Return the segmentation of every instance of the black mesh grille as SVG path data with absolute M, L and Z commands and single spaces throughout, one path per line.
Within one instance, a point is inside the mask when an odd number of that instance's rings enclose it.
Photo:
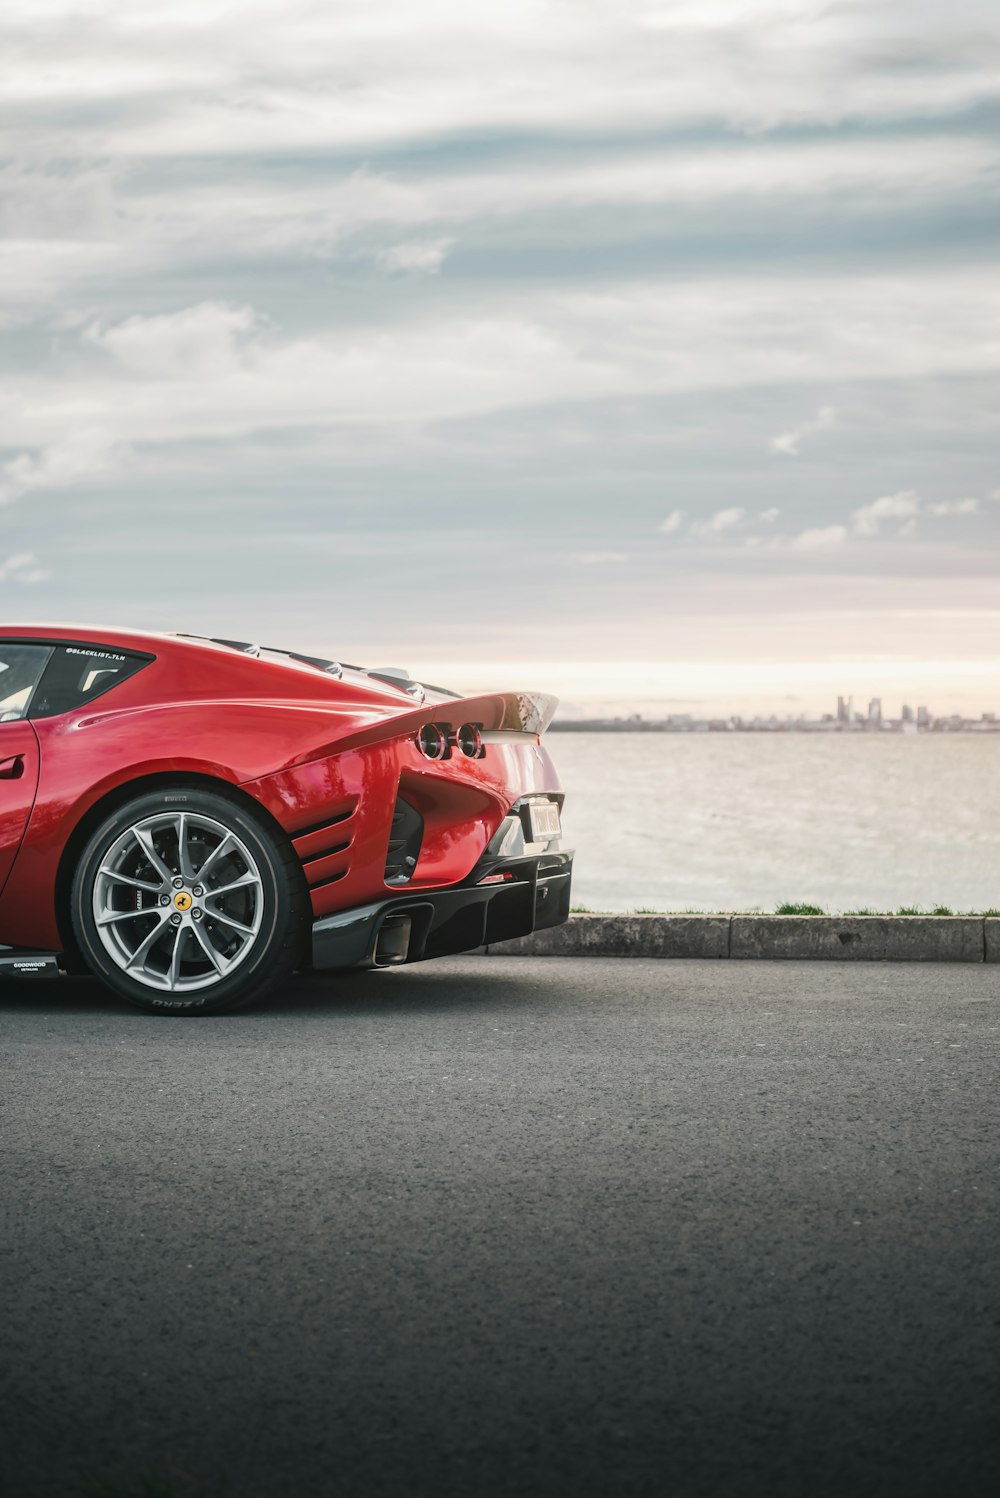
M 423 820 L 417 810 L 400 797 L 396 800 L 392 822 L 385 869 L 385 884 L 406 884 L 412 876 L 419 854 L 423 831 Z

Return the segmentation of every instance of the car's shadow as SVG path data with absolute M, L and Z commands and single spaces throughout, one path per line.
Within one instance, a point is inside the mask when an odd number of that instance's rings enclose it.
M 230 1015 L 188 1017 L 203 1023 L 245 1024 L 288 1016 L 309 1016 L 318 1019 L 367 1012 L 389 1015 L 417 1010 L 427 1013 L 477 1008 L 485 1002 L 518 1006 L 529 1001 L 537 1005 L 540 987 L 536 974 L 512 972 L 510 963 L 499 964 L 485 957 L 439 961 L 403 969 L 296 975 L 262 1003 Z M 61 1015 L 118 1016 L 155 1022 L 179 1018 L 168 1014 L 145 1014 L 118 999 L 93 978 L 59 978 L 4 979 L 0 984 L 0 1016 L 18 1014 L 43 1017 Z M 556 981 L 555 965 L 550 977 Z

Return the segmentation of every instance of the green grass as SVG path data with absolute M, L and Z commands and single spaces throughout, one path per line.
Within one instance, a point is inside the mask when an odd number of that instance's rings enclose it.
M 714 909 L 706 911 L 702 908 L 684 908 L 676 910 L 666 910 L 650 907 L 637 907 L 625 913 L 635 915 L 692 916 L 756 915 L 763 913 L 759 907 L 753 907 L 746 910 L 736 911 L 730 911 Z
M 902 906 L 894 911 L 880 911 L 867 908 L 855 909 L 845 911 L 843 915 L 859 917 L 867 916 L 896 917 L 908 918 L 927 916 L 951 916 L 956 913 L 949 907 L 942 905 L 938 905 L 927 911 L 915 906 Z M 962 914 L 978 917 L 989 915 L 991 911 L 975 911 L 971 912 L 962 912 Z
M 823 916 L 851 918 L 881 918 L 935 916 L 945 917 L 957 914 L 975 918 L 1000 918 L 1000 908 L 956 912 L 949 906 L 937 905 L 928 910 L 913 906 L 902 906 L 895 910 L 880 910 L 868 906 L 828 912 L 823 907 L 807 902 L 783 902 L 776 907 L 773 913 L 779 916 Z M 689 915 L 693 916 L 712 915 L 749 916 L 766 914 L 759 906 L 740 910 L 709 910 L 690 908 L 669 911 L 647 906 L 637 907 L 627 912 L 607 912 L 595 911 L 585 906 L 572 906 L 570 914 Z

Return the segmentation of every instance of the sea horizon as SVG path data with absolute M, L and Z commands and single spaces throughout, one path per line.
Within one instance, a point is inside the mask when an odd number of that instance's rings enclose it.
M 968 734 L 860 734 L 840 735 L 624 734 L 573 732 L 549 744 L 566 796 L 563 814 L 564 846 L 575 848 L 574 905 L 595 910 L 772 910 L 782 902 L 811 902 L 830 912 L 944 907 L 964 911 L 1000 908 L 1000 762 L 992 736 Z

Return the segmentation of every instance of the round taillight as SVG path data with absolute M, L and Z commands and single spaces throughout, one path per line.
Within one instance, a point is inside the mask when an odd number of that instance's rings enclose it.
M 482 751 L 482 737 L 479 729 L 474 723 L 464 723 L 458 729 L 456 735 L 456 743 L 463 754 L 471 758 L 478 758 Z
M 427 723 L 421 727 L 416 736 L 417 745 L 423 755 L 430 760 L 440 760 L 446 757 L 448 749 L 447 739 L 440 729 L 433 723 Z

